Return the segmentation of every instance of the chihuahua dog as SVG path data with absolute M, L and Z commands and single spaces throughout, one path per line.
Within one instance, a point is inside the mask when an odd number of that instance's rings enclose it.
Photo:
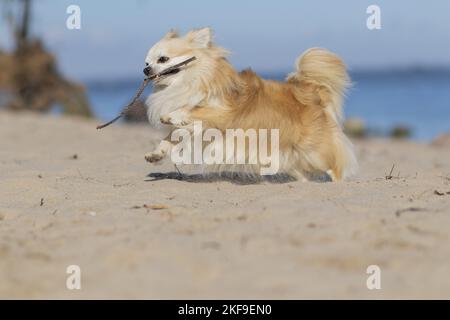
M 186 128 L 200 120 L 204 128 L 214 128 L 224 132 L 228 129 L 278 129 L 280 161 L 279 172 L 300 180 L 308 180 L 317 175 L 328 175 L 332 181 L 339 181 L 356 172 L 357 163 L 352 145 L 342 130 L 342 107 L 344 94 L 350 83 L 346 68 L 338 56 L 324 49 L 312 48 L 303 53 L 296 61 L 295 69 L 284 82 L 263 79 L 250 70 L 237 72 L 227 60 L 229 52 L 213 43 L 212 33 L 209 27 L 192 31 L 183 36 L 171 31 L 151 48 L 146 56 L 144 73 L 148 75 L 155 74 L 194 56 L 196 60 L 154 81 L 153 92 L 146 102 L 150 124 L 168 132 L 167 138 L 163 139 L 155 150 L 145 155 L 145 159 L 152 163 L 158 162 L 169 154 L 174 145 L 170 138 L 170 132 L 179 128 Z M 257 166 L 266 165 L 258 162 Z

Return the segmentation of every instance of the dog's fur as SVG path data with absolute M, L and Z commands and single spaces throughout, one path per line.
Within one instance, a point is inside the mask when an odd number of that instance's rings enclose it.
M 156 73 L 193 56 L 197 59 L 176 74 L 161 78 L 154 83 L 154 91 L 147 101 L 149 120 L 153 125 L 172 129 L 189 126 L 193 121 L 202 121 L 203 127 L 217 128 L 223 131 L 228 128 L 280 129 L 280 173 L 285 173 L 296 178 L 305 179 L 313 175 L 327 173 L 333 181 L 339 181 L 353 173 L 357 165 L 352 145 L 341 130 L 343 96 L 350 82 L 343 62 L 334 54 L 324 49 L 314 48 L 305 52 L 296 62 L 296 70 L 287 77 L 286 82 L 263 80 L 250 70 L 237 73 L 226 59 L 228 52 L 212 43 L 212 34 L 209 28 L 192 31 L 182 37 L 171 31 L 148 52 L 145 62 Z M 146 154 L 146 161 L 157 162 L 169 153 L 172 145 L 168 136 L 153 152 Z M 166 56 L 171 59 L 164 63 L 157 63 L 160 56 Z

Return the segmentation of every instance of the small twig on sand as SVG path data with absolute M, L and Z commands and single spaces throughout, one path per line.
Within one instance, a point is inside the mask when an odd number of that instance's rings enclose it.
M 141 206 L 137 205 L 134 206 L 130 208 L 132 209 L 139 209 L 143 208 L 149 210 L 162 210 L 170 208 L 166 205 L 162 204 L 157 204 L 151 205 L 145 204 Z
M 178 173 L 178 180 L 181 180 L 182 178 L 182 174 L 180 170 L 176 164 L 174 164 L 174 166 Z
M 394 163 L 390 171 L 389 175 L 385 176 L 385 179 L 388 180 L 394 179 L 393 178 L 392 174 L 395 167 L 395 165 Z
M 436 190 L 435 189 L 434 194 L 439 196 L 450 195 L 450 191 L 446 192 L 442 192 L 438 190 Z
M 80 177 L 84 180 L 85 179 L 80 170 L 77 168 L 78 173 Z
M 395 215 L 399 218 L 402 213 L 411 212 L 417 212 L 426 211 L 428 210 L 424 208 L 414 207 L 409 207 L 411 208 L 400 209 L 395 212 Z

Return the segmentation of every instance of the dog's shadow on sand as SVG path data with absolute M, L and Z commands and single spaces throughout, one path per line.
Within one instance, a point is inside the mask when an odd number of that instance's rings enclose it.
M 178 172 L 168 172 L 164 173 L 156 172 L 147 175 L 147 179 L 144 181 L 151 182 L 166 180 L 175 180 L 192 183 L 209 183 L 226 181 L 238 185 L 248 185 L 264 183 L 281 184 L 298 181 L 296 179 L 286 174 L 280 174 L 264 176 L 255 176 L 245 175 L 234 172 L 208 173 L 209 174 L 189 174 Z M 317 177 L 312 177 L 312 181 L 317 182 L 325 182 L 330 181 L 329 177 L 319 176 Z

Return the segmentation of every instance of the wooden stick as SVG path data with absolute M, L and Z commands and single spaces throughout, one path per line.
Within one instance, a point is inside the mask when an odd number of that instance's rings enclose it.
M 150 81 L 150 80 L 151 79 L 148 78 L 144 79 L 141 85 L 135 95 L 132 101 L 123 109 L 119 115 L 110 121 L 102 125 L 97 126 L 96 128 L 97 130 L 102 129 L 110 125 L 118 120 L 126 114 L 131 108 L 140 96 Z
M 100 125 L 96 127 L 97 130 L 102 129 L 112 124 L 118 120 L 126 114 L 136 102 L 150 81 L 154 80 L 169 74 L 175 70 L 197 59 L 194 55 L 193 57 L 172 66 L 166 69 L 159 73 L 150 76 L 144 79 L 131 102 L 123 109 L 119 115 L 110 121 L 104 124 Z

